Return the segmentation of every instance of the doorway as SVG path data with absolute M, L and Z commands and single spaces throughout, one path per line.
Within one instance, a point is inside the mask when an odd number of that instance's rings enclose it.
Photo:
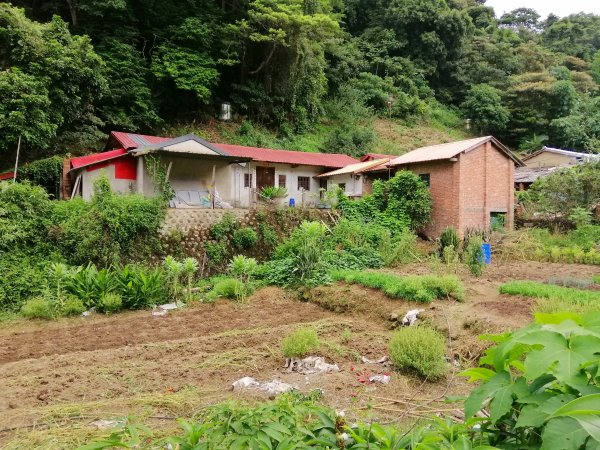
M 258 191 L 262 190 L 265 187 L 275 187 L 275 167 L 256 167 L 256 187 Z

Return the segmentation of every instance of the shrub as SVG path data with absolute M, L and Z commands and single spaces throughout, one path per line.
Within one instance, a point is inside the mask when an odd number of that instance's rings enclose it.
M 123 302 L 121 296 L 115 293 L 104 293 L 101 297 L 99 305 L 99 309 L 103 312 L 107 314 L 111 314 L 120 311 L 123 307 Z
M 214 239 L 218 240 L 222 240 L 230 235 L 237 228 L 237 224 L 235 216 L 231 213 L 225 213 L 221 220 L 215 224 L 211 228 L 211 235 Z
M 215 283 L 213 290 L 213 294 L 218 297 L 223 297 L 231 299 L 240 299 L 248 294 L 246 286 L 239 280 L 235 278 L 228 278 L 230 277 L 221 279 Z
M 448 247 L 455 251 L 457 254 L 460 250 L 460 241 L 457 230 L 451 227 L 445 228 L 439 238 L 439 248 L 438 250 L 441 257 L 444 251 Z
M 430 302 L 436 299 L 451 297 L 460 301 L 464 300 L 465 294 L 464 288 L 458 278 L 451 275 L 439 276 L 431 275 L 402 277 L 391 274 L 380 272 L 338 270 L 332 272 L 331 275 L 334 280 L 342 280 L 348 283 L 357 283 L 369 287 L 383 290 L 385 294 L 393 298 L 401 298 L 407 300 L 419 302 Z
M 465 249 L 463 256 L 466 264 L 473 275 L 480 277 L 483 273 L 485 265 L 484 260 L 484 256 L 482 248 L 483 241 L 477 237 L 471 237 L 468 242 Z
M 21 251 L 16 250 L 5 253 L 0 253 L 0 310 L 7 311 L 18 312 L 25 301 L 30 298 L 38 295 L 42 290 L 46 282 L 47 262 L 40 257 L 35 256 L 31 256 Z
M 226 256 L 228 251 L 225 243 L 220 241 L 218 242 L 208 241 L 205 242 L 203 247 L 208 259 L 211 263 L 216 264 L 222 263 Z
M 446 371 L 447 365 L 445 358 L 446 348 L 446 340 L 439 332 L 429 327 L 423 326 L 416 326 L 402 328 L 395 332 L 390 341 L 389 347 L 390 359 L 397 368 L 412 370 L 431 381 L 435 381 L 444 375 Z
M 303 357 L 311 353 L 318 351 L 321 345 L 317 333 L 314 329 L 305 327 L 299 329 L 287 336 L 282 341 L 282 350 L 283 354 L 286 358 L 297 357 Z
M 173 292 L 169 292 L 170 287 L 167 282 L 167 278 L 163 269 L 157 268 L 152 269 L 140 266 L 127 265 L 122 267 L 113 269 L 113 275 L 115 278 L 115 284 L 114 291 L 121 296 L 123 308 L 135 310 L 149 307 L 153 305 L 161 304 L 173 297 Z
M 243 256 L 244 255 L 236 255 L 231 261 L 229 265 L 229 271 L 232 275 L 238 279 L 243 282 L 249 282 L 256 273 L 258 269 L 258 265 L 256 259 Z
M 51 302 L 47 298 L 41 297 L 34 297 L 26 301 L 23 305 L 21 309 L 21 313 L 24 317 L 29 318 L 52 319 L 54 316 L 53 310 Z
M 67 297 L 60 311 L 61 315 L 68 316 L 77 316 L 82 314 L 86 309 L 83 302 L 79 299 L 75 297 Z
M 258 240 L 257 233 L 252 228 L 248 227 L 244 227 L 233 232 L 232 240 L 235 247 L 238 248 L 248 249 L 255 245 Z
M 277 234 L 274 229 L 262 221 L 259 225 L 259 231 L 264 245 L 271 247 L 275 246 L 277 243 Z

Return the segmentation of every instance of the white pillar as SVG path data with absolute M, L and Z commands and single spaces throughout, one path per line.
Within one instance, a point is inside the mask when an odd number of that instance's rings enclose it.
M 136 192 L 142 194 L 144 193 L 144 171 L 143 156 L 138 156 L 137 162 L 136 185 Z

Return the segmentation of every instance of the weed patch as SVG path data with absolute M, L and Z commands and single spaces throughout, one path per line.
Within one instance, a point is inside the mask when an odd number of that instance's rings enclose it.
M 388 296 L 394 298 L 401 298 L 406 300 L 426 303 L 437 299 L 446 298 L 453 298 L 460 301 L 464 300 L 465 296 L 464 288 L 458 278 L 452 275 L 440 276 L 431 275 L 402 277 L 391 274 L 380 272 L 358 271 L 339 270 L 331 273 L 332 278 L 337 281 L 342 281 L 353 284 L 360 284 L 364 286 L 381 290 Z
M 284 338 L 282 342 L 282 352 L 285 357 L 303 357 L 311 353 L 318 351 L 321 345 L 317 332 L 312 328 L 301 328 Z
M 445 360 L 446 346 L 444 335 L 429 327 L 423 326 L 417 326 L 402 328 L 395 332 L 390 341 L 389 347 L 390 357 L 391 360 L 397 368 L 412 370 L 431 381 L 435 381 L 445 374 L 447 365 Z
M 562 311 L 567 311 L 581 313 L 600 310 L 600 291 L 583 290 L 560 286 L 552 285 L 530 281 L 514 281 L 505 284 L 500 287 L 500 294 L 518 295 L 537 299 L 534 308 L 536 312 L 551 313 Z

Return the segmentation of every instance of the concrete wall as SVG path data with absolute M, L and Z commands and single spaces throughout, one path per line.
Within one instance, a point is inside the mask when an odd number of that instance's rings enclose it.
M 90 200 L 93 194 L 93 185 L 95 180 L 102 175 L 105 175 L 108 179 L 114 192 L 129 193 L 136 191 L 136 180 L 116 179 L 115 176 L 115 163 L 113 162 L 103 167 L 96 169 L 83 168 L 81 171 L 82 178 L 81 183 L 81 188 L 82 198 L 85 200 Z
M 549 152 L 543 152 L 525 161 L 526 166 L 534 168 L 541 167 L 554 167 L 575 164 L 577 163 L 576 158 L 565 155 Z
M 256 167 L 275 167 L 275 186 L 279 186 L 279 175 L 286 175 L 286 187 L 288 194 L 284 200 L 286 203 L 293 197 L 297 206 L 302 206 L 304 199 L 304 206 L 311 206 L 317 203 L 319 198 L 319 180 L 314 178 L 315 175 L 322 173 L 326 171 L 323 167 L 311 166 L 298 166 L 294 167 L 288 164 L 279 164 L 259 162 L 252 161 L 249 166 L 235 165 L 232 186 L 234 190 L 233 199 L 235 206 L 244 207 L 250 207 L 256 202 L 252 195 L 256 187 Z M 298 188 L 298 176 L 305 176 L 310 178 L 310 190 L 303 193 Z M 252 188 L 244 187 L 244 174 L 252 173 Z
M 344 174 L 328 177 L 328 188 L 336 184 L 336 185 L 345 184 L 345 194 L 349 197 L 361 197 L 364 192 L 363 181 L 364 177 L 362 175 L 358 175 L 358 180 L 354 174 Z

